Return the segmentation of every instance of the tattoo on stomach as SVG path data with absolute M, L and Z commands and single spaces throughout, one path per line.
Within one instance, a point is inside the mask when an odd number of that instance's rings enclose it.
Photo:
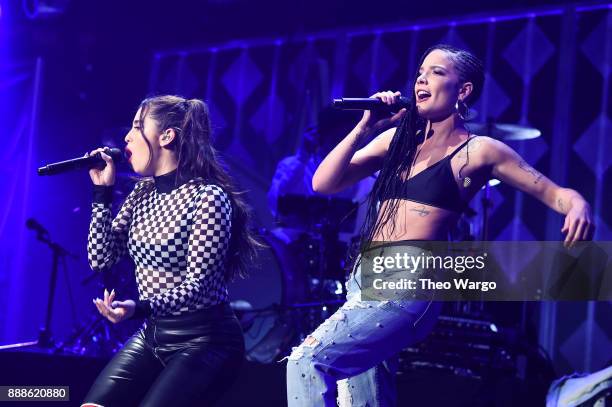
M 426 209 L 424 205 L 420 205 L 422 206 L 410 208 L 410 211 L 415 212 L 417 212 L 420 217 L 424 217 L 430 214 L 430 211 Z

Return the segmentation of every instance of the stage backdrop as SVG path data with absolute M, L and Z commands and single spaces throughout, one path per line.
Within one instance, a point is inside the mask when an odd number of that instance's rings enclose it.
M 12 61 L 7 58 L 0 63 L 0 128 L 5 140 L 0 156 L 0 195 L 2 199 L 0 203 L 0 289 L 4 294 L 0 301 L 0 305 L 4 311 L 0 313 L 0 338 L 12 338 L 17 328 L 20 314 L 14 310 L 19 307 L 28 309 L 30 302 L 23 295 L 26 290 L 28 282 L 26 278 L 17 275 L 27 269 L 28 257 L 28 249 L 35 244 L 34 232 L 28 232 L 25 226 L 30 213 L 32 180 L 34 176 L 37 113 L 42 66 L 42 59 L 18 62 Z
M 539 128 L 543 136 L 529 141 L 510 143 L 526 160 L 559 184 L 577 189 L 591 202 L 597 223 L 596 239 L 612 240 L 612 212 L 605 207 L 612 199 L 612 143 L 609 139 L 611 102 L 612 16 L 610 5 L 540 9 L 518 14 L 481 15 L 473 18 L 427 21 L 333 32 L 315 33 L 297 38 L 279 38 L 230 42 L 201 48 L 159 52 L 155 57 L 150 80 L 151 94 L 170 93 L 205 99 L 210 104 L 217 145 L 245 188 L 262 224 L 270 223 L 265 196 L 277 162 L 294 151 L 304 128 L 315 121 L 317 111 L 335 97 L 364 97 L 380 90 L 399 90 L 409 93 L 420 53 L 435 43 L 447 43 L 471 50 L 484 59 L 486 70 L 486 85 L 481 100 L 473 107 L 478 113 L 476 120 L 518 124 Z M 599 369 L 612 358 L 612 308 L 610 303 L 542 304 L 540 319 L 540 342 L 553 358 L 558 372 Z M 531 197 L 520 194 L 503 184 L 492 189 L 493 204 L 489 237 L 496 240 L 559 240 L 562 218 Z

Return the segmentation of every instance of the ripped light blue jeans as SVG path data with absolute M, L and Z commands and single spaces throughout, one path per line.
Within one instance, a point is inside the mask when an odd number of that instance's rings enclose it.
M 361 301 L 361 266 L 357 266 L 346 284 L 347 292 L 347 302 L 324 322 L 299 346 L 294 348 L 287 362 L 287 386 L 288 406 L 336 406 L 336 396 L 339 406 L 394 406 L 396 402 L 395 374 L 398 366 L 398 354 L 400 350 L 425 338 L 432 329 L 440 312 L 441 303 L 433 301 Z M 414 247 L 416 253 L 422 250 Z

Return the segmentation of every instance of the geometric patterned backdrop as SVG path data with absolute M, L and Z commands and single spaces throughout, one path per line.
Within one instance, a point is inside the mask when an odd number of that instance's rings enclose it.
M 612 129 L 610 63 L 612 59 L 612 10 L 607 4 L 589 7 L 575 6 L 517 14 L 484 16 L 429 22 L 322 33 L 287 39 L 236 41 L 212 47 L 159 53 L 155 57 L 150 82 L 150 93 L 173 93 L 205 99 L 211 107 L 216 143 L 243 186 L 250 191 L 249 199 L 261 224 L 268 225 L 270 221 L 265 196 L 277 162 L 294 151 L 303 129 L 315 120 L 317 111 L 335 97 L 369 95 L 379 90 L 398 89 L 407 94 L 420 53 L 435 43 L 447 43 L 472 50 L 485 61 L 486 85 L 480 101 L 473 107 L 478 113 L 477 121 L 493 120 L 502 123 L 515 123 L 535 127 L 542 131 L 542 137 L 533 140 L 510 143 L 525 159 L 559 184 L 577 189 L 592 205 L 597 225 L 596 240 L 612 240 L 612 213 L 605 205 L 612 201 L 612 141 L 607 139 Z M 558 372 L 599 369 L 612 358 L 611 303 L 549 303 L 540 305 L 540 342 L 553 358 Z M 490 191 L 493 202 L 489 236 L 496 240 L 560 240 L 561 217 L 535 200 L 502 184 Z

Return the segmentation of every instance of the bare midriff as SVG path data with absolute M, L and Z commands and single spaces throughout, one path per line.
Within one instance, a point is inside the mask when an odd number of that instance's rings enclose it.
M 413 201 L 400 199 L 398 205 L 397 212 L 394 217 L 375 234 L 373 241 L 379 241 L 424 240 L 448 240 L 448 235 L 449 227 L 458 220 L 459 214 L 456 212 Z M 384 201 L 381 205 L 379 212 L 379 218 L 385 212 L 384 210 L 390 201 Z

